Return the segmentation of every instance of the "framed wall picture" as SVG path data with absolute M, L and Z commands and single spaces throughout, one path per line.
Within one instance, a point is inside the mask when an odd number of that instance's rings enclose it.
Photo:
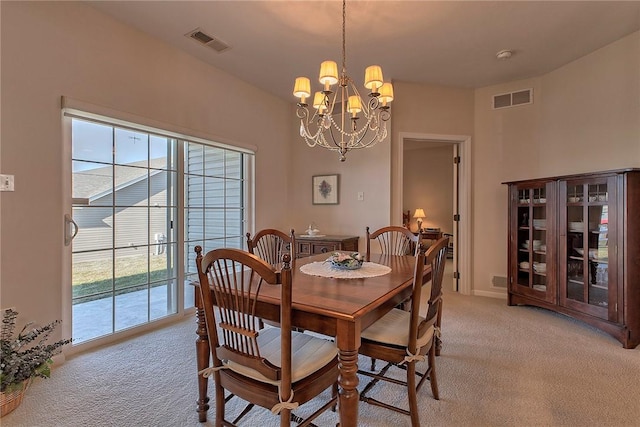
M 333 175 L 317 175 L 312 177 L 312 202 L 314 205 L 333 204 L 339 204 L 339 175 L 335 174 Z

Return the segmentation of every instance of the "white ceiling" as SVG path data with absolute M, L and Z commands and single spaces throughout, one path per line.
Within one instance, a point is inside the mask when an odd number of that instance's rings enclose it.
M 640 1 L 396 1 L 350 0 L 347 4 L 346 40 L 348 74 L 361 87 L 365 67 L 374 63 L 383 66 L 385 80 L 392 80 L 474 88 L 536 76 L 546 73 L 640 29 Z M 329 58 L 341 65 L 342 1 L 237 1 L 90 1 L 86 3 L 121 21 L 162 40 L 214 66 L 287 100 L 295 101 L 292 92 L 295 77 L 304 75 L 311 78 L 313 92 L 320 62 Z M 184 36 L 196 28 L 229 44 L 231 48 L 221 54 Z M 515 54 L 508 60 L 497 60 L 496 52 L 510 48 Z

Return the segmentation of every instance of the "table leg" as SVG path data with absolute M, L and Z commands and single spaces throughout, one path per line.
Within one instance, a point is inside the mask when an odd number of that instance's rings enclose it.
M 359 328 L 353 323 L 346 322 L 338 325 L 338 330 L 337 343 L 339 350 L 338 354 L 339 364 L 339 375 L 338 382 L 340 387 L 339 402 L 340 427 L 356 427 L 358 423 L 358 414 L 359 394 L 357 388 L 359 381 L 357 374 L 358 349 L 360 344 L 360 339 Z
M 197 373 L 209 366 L 210 354 L 210 350 L 206 327 L 205 315 L 201 305 L 199 296 L 196 296 L 197 335 L 196 344 L 197 366 Z M 209 408 L 209 397 L 207 396 L 208 386 L 208 378 L 198 374 L 198 382 L 199 398 L 197 402 L 197 411 L 200 422 L 205 422 L 207 418 L 207 412 Z

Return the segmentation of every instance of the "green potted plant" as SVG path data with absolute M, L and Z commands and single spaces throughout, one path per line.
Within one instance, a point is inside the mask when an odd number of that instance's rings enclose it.
M 16 322 L 18 312 L 12 309 L 5 309 L 3 313 L 0 341 L 1 350 L 0 369 L 0 392 L 1 416 L 5 415 L 17 407 L 21 402 L 25 391 L 32 379 L 36 377 L 50 378 L 50 366 L 53 362 L 52 356 L 61 352 L 61 347 L 71 342 L 71 339 L 61 340 L 51 344 L 47 343 L 47 339 L 60 321 L 56 320 L 42 327 L 33 327 L 33 322 L 26 324 L 19 333 L 15 336 Z

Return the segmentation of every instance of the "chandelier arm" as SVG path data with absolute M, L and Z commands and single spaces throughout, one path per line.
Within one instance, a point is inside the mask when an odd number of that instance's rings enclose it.
M 296 111 L 296 115 L 299 119 L 303 119 L 306 117 L 308 123 L 309 113 L 308 108 L 300 106 L 299 105 Z
M 334 128 L 332 125 L 329 129 L 329 134 L 331 137 L 332 142 L 338 150 L 342 148 L 341 144 L 336 140 L 334 133 Z M 336 129 L 339 130 L 341 129 L 336 126 Z
M 364 128 L 366 129 L 358 139 L 356 143 L 353 146 L 354 149 L 363 148 L 367 148 L 374 145 L 378 142 L 382 142 L 387 136 L 386 121 L 390 118 L 390 113 L 386 110 L 379 110 L 376 114 L 372 116 L 367 124 Z M 376 131 L 368 142 L 362 143 L 368 133 L 369 130 Z
M 368 108 L 372 111 L 374 111 L 378 109 L 380 107 L 380 103 L 379 98 L 375 96 L 371 96 L 367 104 Z
M 297 115 L 300 119 L 300 134 L 304 139 L 306 143 L 309 147 L 313 147 L 319 144 L 319 136 L 321 133 L 322 128 L 319 125 L 314 135 L 310 130 L 310 123 L 316 115 L 315 113 L 310 118 L 310 113 L 307 107 L 298 107 Z

